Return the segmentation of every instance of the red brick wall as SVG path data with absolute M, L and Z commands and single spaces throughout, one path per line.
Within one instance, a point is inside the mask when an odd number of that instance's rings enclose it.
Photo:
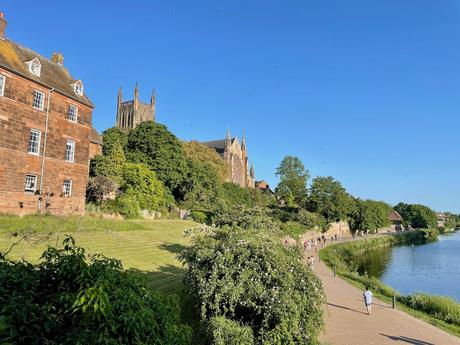
M 18 214 L 35 213 L 38 209 L 38 196 L 24 193 L 25 174 L 32 174 L 37 176 L 37 185 L 39 186 L 43 150 L 46 115 L 46 107 L 48 103 L 48 90 L 26 79 L 19 77 L 0 68 L 0 73 L 6 76 L 6 80 L 4 96 L 0 98 L 0 212 Z M 47 210 L 57 214 L 84 213 L 86 184 L 87 185 L 90 143 L 89 139 L 92 119 L 92 108 L 72 100 L 56 92 L 52 92 L 51 96 L 44 170 L 43 191 L 54 193 Z M 28 143 L 31 127 L 41 131 L 40 156 L 28 154 Z M 32 108 L 33 92 L 36 89 L 45 93 L 44 111 Z M 67 138 L 75 141 L 75 163 L 65 162 L 65 154 Z M 78 109 L 78 118 L 77 123 L 67 120 L 69 104 L 77 105 Z M 62 197 L 63 183 L 64 178 L 72 180 L 72 197 Z M 20 202 L 24 203 L 22 208 L 18 207 Z
M 101 155 L 102 153 L 102 145 L 101 145 L 94 143 L 90 143 L 89 152 L 89 158 L 91 159 L 98 155 Z

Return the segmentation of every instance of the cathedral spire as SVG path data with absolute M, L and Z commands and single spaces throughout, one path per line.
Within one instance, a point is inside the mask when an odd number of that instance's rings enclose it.
M 154 87 L 152 90 L 151 100 L 150 98 L 150 104 L 152 111 L 152 120 L 155 121 L 155 111 L 156 95 Z
M 241 144 L 242 150 L 245 151 L 246 149 L 246 141 L 245 134 L 245 130 L 243 129 L 242 139 Z
M 225 145 L 229 147 L 231 144 L 231 140 L 230 129 L 231 128 L 227 127 L 227 131 Z
M 250 173 L 251 178 L 253 178 L 253 180 L 255 175 L 253 165 L 251 162 Z
M 136 111 L 138 109 L 139 95 L 138 86 L 138 82 L 136 82 L 134 92 L 134 107 Z

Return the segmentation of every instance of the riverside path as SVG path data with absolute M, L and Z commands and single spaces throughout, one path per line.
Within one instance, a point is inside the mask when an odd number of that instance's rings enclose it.
M 445 332 L 427 323 L 396 309 L 375 298 L 370 316 L 367 315 L 362 298 L 362 291 L 346 282 L 338 277 L 334 277 L 332 272 L 316 257 L 315 271 L 323 283 L 328 306 L 324 306 L 325 330 L 320 339 L 323 345 L 433 345 L 460 345 L 460 339 Z

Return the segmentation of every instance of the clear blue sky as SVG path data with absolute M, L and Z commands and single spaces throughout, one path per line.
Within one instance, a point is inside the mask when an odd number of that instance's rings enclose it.
M 74 77 L 84 81 L 85 89 L 95 104 L 94 125 L 100 131 L 114 125 L 117 88 L 123 85 L 125 97 L 131 98 L 135 81 L 139 82 L 141 99 L 148 101 L 153 86 L 157 89 L 157 119 L 182 139 L 210 140 L 224 137 L 227 125 L 239 136 L 245 128 L 250 154 L 258 179 L 266 179 L 274 186 L 277 181 L 274 171 L 285 154 L 299 156 L 313 175 L 334 175 L 354 196 L 383 200 L 393 204 L 399 201 L 424 203 L 438 210 L 460 211 L 460 154 L 459 150 L 460 108 L 460 1 L 454 0 L 370 0 L 227 1 L 94 1 L 7 1 L 1 1 L 8 23 L 6 36 L 49 57 L 53 51 L 63 51 L 66 65 Z

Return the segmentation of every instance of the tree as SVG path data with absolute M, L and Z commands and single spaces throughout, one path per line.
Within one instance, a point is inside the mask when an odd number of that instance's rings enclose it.
M 103 144 L 102 151 L 104 155 L 109 155 L 112 151 L 114 147 L 118 144 L 121 146 L 122 150 L 125 150 L 127 145 L 128 139 L 128 135 L 117 127 L 113 127 L 104 131 L 102 135 L 103 140 Z
M 222 183 L 228 178 L 229 170 L 230 170 L 228 165 L 220 156 L 215 150 L 207 146 L 196 141 L 190 141 L 183 144 L 186 156 L 189 158 L 197 160 L 203 163 L 206 163 L 213 167 L 217 173 Z
M 157 177 L 173 194 L 178 200 L 182 200 L 184 196 L 181 192 L 181 185 L 187 180 L 187 171 L 188 167 L 184 150 L 181 142 L 163 125 L 151 121 L 140 123 L 135 129 L 130 131 L 128 138 L 127 151 L 128 161 L 135 163 L 145 163 L 155 172 Z
M 134 197 L 138 202 L 141 209 L 152 210 L 157 210 L 161 207 L 165 206 L 168 200 L 166 191 L 162 183 L 156 178 L 156 174 L 144 164 L 140 164 L 126 163 L 123 167 L 122 177 L 123 175 L 123 182 L 121 188 L 125 195 Z
M 91 160 L 90 167 L 90 176 L 94 177 L 98 176 L 102 176 L 110 178 L 116 182 L 120 184 L 121 182 L 121 175 L 123 167 L 126 161 L 125 155 L 122 148 L 121 144 L 117 141 L 115 141 L 112 146 L 111 149 L 106 151 L 106 154 L 96 156 L 95 158 Z
M 391 224 L 389 217 L 392 210 L 391 206 L 383 202 L 370 200 L 364 200 L 356 199 L 356 206 L 352 213 L 350 217 L 350 228 L 353 230 L 368 230 L 371 232 L 377 232 L 377 230 L 388 226 Z
M 340 182 L 329 176 L 330 177 L 317 177 L 313 179 L 308 200 L 308 204 L 307 207 L 309 211 L 319 213 L 325 218 L 327 222 L 333 222 L 347 219 L 347 216 L 352 212 L 354 205 L 353 199 L 342 186 Z
M 285 156 L 280 165 L 277 169 L 276 173 L 280 178 L 280 182 L 274 192 L 287 203 L 291 200 L 299 206 L 304 205 L 307 195 L 307 183 L 309 176 L 309 172 L 305 168 L 302 162 L 298 157 L 290 156 Z
M 394 208 L 402 217 L 405 222 L 414 228 L 418 229 L 425 228 L 435 227 L 437 224 L 437 216 L 435 212 L 428 207 L 423 205 L 417 204 L 406 204 L 401 202 L 394 207 Z

